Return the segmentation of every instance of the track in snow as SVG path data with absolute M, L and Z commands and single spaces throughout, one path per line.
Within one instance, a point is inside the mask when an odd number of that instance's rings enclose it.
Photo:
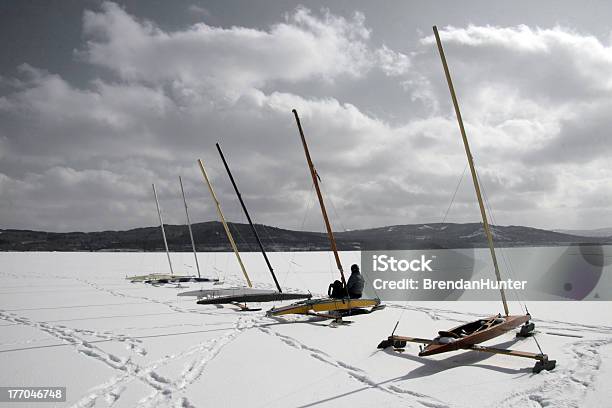
M 342 371 L 350 377 L 368 387 L 374 389 L 390 394 L 399 398 L 403 406 L 408 403 L 415 403 L 421 406 L 432 408 L 448 408 L 450 406 L 436 398 L 416 392 L 394 385 L 386 385 L 373 379 L 363 370 L 355 366 L 334 358 L 323 350 L 311 347 L 294 338 L 265 327 L 258 327 L 260 331 L 269 335 L 276 337 L 289 347 L 306 352 L 313 358 L 323 363 L 336 368 Z

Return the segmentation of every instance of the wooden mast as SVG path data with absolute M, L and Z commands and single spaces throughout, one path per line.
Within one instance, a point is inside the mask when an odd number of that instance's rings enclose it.
M 337 267 L 341 275 L 341 280 L 345 288 L 346 286 L 346 281 L 338 252 L 336 243 L 324 203 L 321 191 L 318 182 L 318 175 L 312 161 L 304 134 L 297 111 L 294 108 L 292 111 L 295 117 L 308 164 L 317 195 L 320 205 L 328 236 L 335 259 Z
M 213 188 L 203 164 L 202 160 L 198 159 L 198 163 L 201 170 L 203 176 L 213 199 L 215 203 L 217 212 L 220 219 L 222 223 L 227 236 L 230 243 L 237 259 L 241 269 L 246 280 L 249 288 L 251 288 L 252 284 L 250 279 L 247 273 L 234 240 L 228 226 L 221 209 L 221 207 Z
M 237 196 L 257 242 L 261 252 L 264 258 L 268 268 L 273 278 L 275 284 L 279 293 L 282 293 L 282 290 L 266 253 L 258 233 L 257 232 L 244 202 L 236 184 L 232 174 L 226 161 L 219 144 L 216 142 L 216 147 L 224 165 Z
M 152 184 L 153 191 L 157 209 L 161 229 L 166 252 L 169 265 L 171 273 L 172 276 L 173 274 L 173 269 L 170 256 L 164 227 L 162 216 L 159 204 L 155 186 L 156 185 Z
M 482 197 L 472 156 L 466 134 L 455 91 L 452 82 L 449 70 L 438 31 L 436 26 L 433 26 L 433 30 L 448 85 L 462 138 L 469 165 L 476 194 L 478 201 L 484 228 L 494 267 L 497 281 L 500 282 L 501 278 L 492 237 Z M 504 289 L 500 286 L 501 297 L 504 309 L 505 315 L 508 316 L 509 312 Z
M 179 180 L 185 211 L 186 216 L 186 220 L 190 236 L 191 242 L 198 274 L 198 278 L 201 278 L 201 275 L 198 261 L 197 254 L 193 236 L 192 229 L 188 212 L 188 209 L 184 190 L 181 176 L 179 176 Z

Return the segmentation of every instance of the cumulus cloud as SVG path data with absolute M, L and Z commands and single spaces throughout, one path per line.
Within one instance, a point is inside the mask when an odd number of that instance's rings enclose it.
M 10 226 L 56 230 L 122 228 L 156 223 L 149 184 L 156 182 L 167 222 L 184 222 L 176 177 L 183 175 L 194 221 L 216 218 L 194 159 L 204 158 L 229 219 L 244 220 L 213 146 L 219 140 L 256 221 L 291 228 L 321 229 L 321 219 L 311 205 L 313 198 L 309 175 L 291 109 L 297 108 L 338 229 L 441 220 L 466 161 L 437 52 L 430 37 L 424 36 L 400 51 L 376 42 L 363 14 L 356 12 L 347 17 L 300 7 L 268 27 L 222 27 L 199 23 L 170 31 L 130 13 L 114 3 L 103 3 L 99 10 L 87 11 L 83 18 L 84 43 L 77 55 L 80 63 L 105 69 L 104 79 L 93 76 L 87 86 L 76 86 L 60 74 L 23 64 L 20 78 L 1 78 L 6 90 L 0 97 L 0 192 L 5 199 L 0 206 L 0 213 Z M 591 36 L 562 28 L 470 26 L 442 28 L 442 35 L 480 176 L 498 223 L 548 227 L 595 226 L 603 210 L 594 197 L 612 195 L 612 188 L 604 182 L 612 173 L 607 161 L 610 99 L 610 48 Z M 479 215 L 469 178 L 464 178 L 448 220 L 457 222 L 476 221 Z M 388 115 L 377 115 L 364 107 L 364 99 Z M 378 88 L 397 92 L 392 101 Z M 301 222 L 309 207 L 305 225 Z
M 380 68 L 386 75 L 393 76 L 398 76 L 407 74 L 410 67 L 410 60 L 408 56 L 393 50 L 384 45 L 379 49 L 377 51 L 377 57 L 380 63 Z
M 612 48 L 591 35 L 579 33 L 573 30 L 559 26 L 548 29 L 530 27 L 523 25 L 512 27 L 478 26 L 470 25 L 466 28 L 448 27 L 441 31 L 445 45 L 450 50 L 461 49 L 464 57 L 473 58 L 477 63 L 463 65 L 455 67 L 461 78 L 475 78 L 479 76 L 482 81 L 493 82 L 502 78 L 506 81 L 511 81 L 521 89 L 542 100 L 563 99 L 573 102 L 580 98 L 588 98 L 606 95 L 612 90 Z M 433 45 L 433 37 L 429 36 L 422 40 L 422 44 Z
M 494 136 L 505 135 L 509 137 L 489 137 L 490 146 L 522 153 L 528 165 L 563 163 L 582 163 L 601 157 L 597 152 L 608 151 L 610 145 L 605 138 L 612 124 L 607 115 L 612 98 L 612 47 L 602 44 L 596 37 L 560 27 L 548 29 L 537 28 L 533 29 L 523 25 L 515 27 L 470 26 L 466 28 L 446 27 L 441 33 L 448 54 L 452 55 L 450 64 L 461 92 L 463 105 L 469 112 L 470 120 L 494 128 Z M 422 39 L 423 44 L 432 45 L 432 36 Z
M 360 78 L 373 68 L 378 67 L 387 74 L 394 75 L 405 73 L 409 65 L 409 57 L 384 46 L 376 50 L 369 46 L 370 30 L 366 27 L 364 14 L 356 12 L 349 18 L 339 17 L 324 9 L 321 15 L 315 15 L 308 9 L 299 6 L 294 12 L 286 14 L 285 21 L 277 23 L 265 30 L 242 27 L 213 27 L 201 22 L 181 31 L 165 32 L 149 21 L 140 21 L 115 4 L 103 3 L 101 12 L 86 11 L 84 18 L 84 31 L 90 38 L 83 53 L 88 61 L 108 68 L 125 79 L 156 83 L 160 81 L 169 83 L 178 89 L 189 88 L 222 90 L 224 95 L 236 98 L 251 87 L 259 88 L 273 81 L 297 82 L 313 78 L 329 81 L 342 77 Z
M 114 3 L 104 3 L 102 12 L 86 12 L 84 19 L 84 30 L 92 39 L 88 41 L 86 53 L 88 61 L 107 67 L 126 79 L 134 79 L 149 82 L 163 81 L 202 85 L 238 91 L 253 86 L 261 86 L 272 80 L 296 81 L 315 76 L 330 80 L 340 75 L 359 76 L 369 68 L 368 51 L 365 41 L 369 38 L 369 30 L 365 28 L 363 15 L 357 13 L 349 20 L 326 13 L 321 18 L 314 16 L 308 9 L 300 8 L 288 16 L 285 22 L 276 24 L 266 31 L 243 27 L 220 28 L 200 23 L 182 31 L 164 32 L 152 23 L 135 19 Z
M 496 191 L 498 209 L 509 199 L 508 192 L 520 194 L 538 204 L 538 213 L 547 224 L 554 225 L 560 222 L 577 222 L 586 224 L 584 214 L 590 205 L 579 198 L 595 184 L 603 197 L 610 193 L 604 182 L 612 176 L 612 169 L 607 158 L 610 151 L 609 134 L 612 124 L 608 114 L 612 96 L 612 48 L 593 36 L 562 27 L 549 28 L 475 26 L 462 27 L 446 27 L 440 31 L 472 142 L 483 172 L 496 175 L 504 183 L 492 189 Z M 433 88 L 440 87 L 434 94 L 441 99 L 445 84 L 441 78 Z M 434 46 L 433 35 L 421 39 L 422 46 Z M 422 55 L 415 63 L 425 67 L 432 62 Z M 573 208 L 582 214 L 578 220 L 568 208 Z M 436 84 L 436 79 L 428 77 L 429 83 Z M 589 224 L 598 225 L 594 218 Z

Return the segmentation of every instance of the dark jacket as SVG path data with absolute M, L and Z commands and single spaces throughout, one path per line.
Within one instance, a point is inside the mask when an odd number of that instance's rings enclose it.
M 353 272 L 349 278 L 347 282 L 347 290 L 350 298 L 361 298 L 364 286 L 364 280 L 362 276 L 359 272 Z

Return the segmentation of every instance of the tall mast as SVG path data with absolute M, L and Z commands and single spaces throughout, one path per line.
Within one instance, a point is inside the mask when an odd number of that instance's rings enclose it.
M 458 123 L 463 142 L 469 165 L 476 194 L 478 201 L 484 228 L 494 267 L 497 281 L 500 282 L 501 278 L 495 251 L 493 240 L 488 221 L 473 161 L 463 122 L 455 92 L 439 35 L 437 27 L 433 25 L 433 30 L 447 81 Z M 509 312 L 504 289 L 500 287 L 501 297 L 504 309 L 505 315 L 508 316 Z
M 337 267 L 341 275 L 341 279 L 344 286 L 346 286 L 346 281 L 338 252 L 336 243 L 324 203 L 321 191 L 318 182 L 318 175 L 312 161 L 304 134 L 297 111 L 294 108 L 292 111 L 295 117 L 301 138 L 302 143 L 312 178 L 320 205 L 323 218 L 325 223 L 328 236 L 335 259 Z
M 193 251 L 196 265 L 199 279 L 201 277 L 200 270 L 197 255 L 196 249 L 193 236 L 192 229 L 188 212 L 188 209 L 184 190 L 181 176 L 179 176 L 179 180 L 185 211 L 186 216 L 186 220 L 190 236 Z
M 279 293 L 282 293 L 282 290 L 280 286 L 264 248 L 258 233 L 252 221 L 248 211 L 240 193 L 230 170 L 219 144 L 217 142 L 216 145 L 217 149 L 224 165 L 241 205 L 253 233 L 255 237 L 261 252 L 264 258 L 268 268 L 272 276 L 276 286 Z
M 172 276 L 173 274 L 173 269 L 170 256 L 166 237 L 162 215 L 159 204 L 155 186 L 156 185 L 152 184 L 153 191 L 157 209 L 162 234 L 168 261 L 171 273 Z
M 198 159 L 198 163 L 201 170 L 203 176 L 213 199 L 215 203 L 217 212 L 220 219 L 223 225 L 225 231 L 236 257 L 245 278 L 249 287 L 253 287 L 251 281 L 247 273 L 234 240 L 231 233 L 221 209 L 221 207 L 213 188 L 203 164 L 202 160 Z

